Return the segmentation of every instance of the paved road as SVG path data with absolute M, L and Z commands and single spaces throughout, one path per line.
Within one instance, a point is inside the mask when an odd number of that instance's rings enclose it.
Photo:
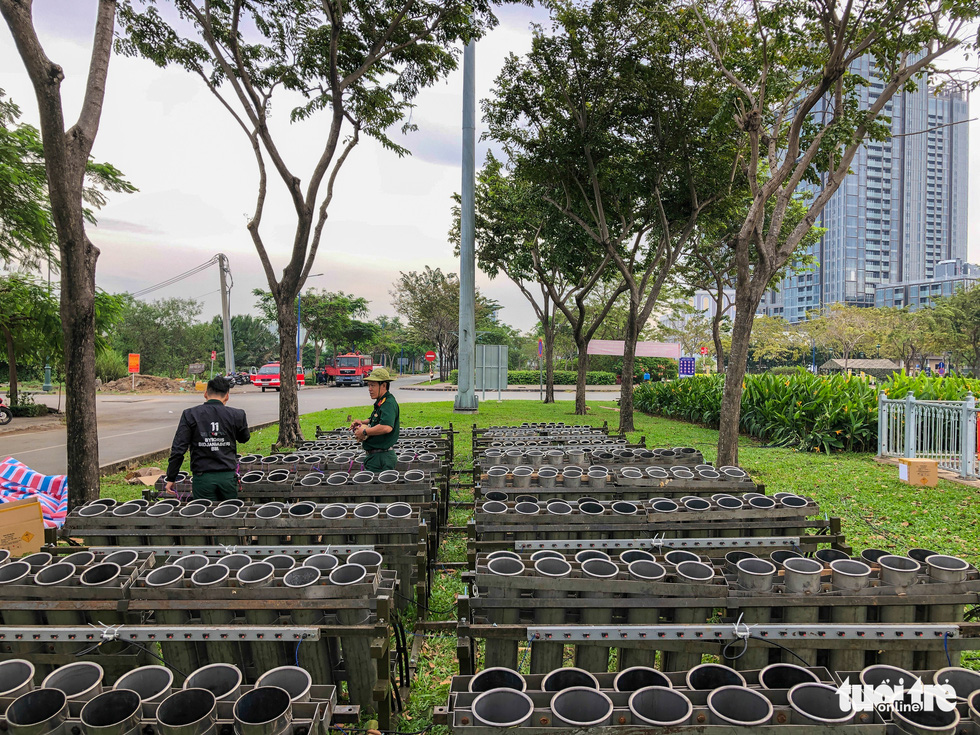
M 103 466 L 116 464 L 135 456 L 169 449 L 181 410 L 202 401 L 201 394 L 137 396 L 119 395 L 100 395 L 97 399 L 100 462 Z M 59 428 L 43 431 L 0 435 L 0 458 L 12 456 L 45 474 L 63 474 L 66 470 L 66 444 L 65 429 Z M 307 387 L 299 391 L 301 415 L 326 409 L 370 404 L 366 388 Z M 258 389 L 238 387 L 232 394 L 232 404 L 246 410 L 251 425 L 278 420 L 278 394 L 274 392 L 261 393 Z M 451 401 L 454 394 L 449 391 L 398 391 L 398 399 L 400 403 Z M 503 399 L 534 400 L 535 393 L 503 392 Z M 614 400 L 618 395 L 614 393 L 587 394 L 588 400 Z M 397 385 L 410 385 L 425 380 L 421 375 L 399 380 Z M 37 400 L 54 404 L 56 397 L 36 396 Z M 574 394 L 560 394 L 555 395 L 562 400 L 571 400 Z

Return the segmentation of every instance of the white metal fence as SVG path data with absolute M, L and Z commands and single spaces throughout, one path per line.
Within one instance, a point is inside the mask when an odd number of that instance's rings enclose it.
M 957 473 L 964 478 L 977 477 L 978 463 L 977 429 L 978 410 L 974 396 L 969 393 L 965 401 L 919 401 L 910 393 L 903 399 L 889 399 L 883 391 L 879 395 L 879 456 L 890 457 L 936 459 L 940 467 Z

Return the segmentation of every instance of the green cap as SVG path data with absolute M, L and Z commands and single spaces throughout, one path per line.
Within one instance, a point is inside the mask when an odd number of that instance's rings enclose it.
M 392 381 L 395 379 L 388 371 L 388 370 L 382 367 L 378 367 L 373 369 L 371 373 L 364 379 L 365 381 L 380 382 L 387 382 Z

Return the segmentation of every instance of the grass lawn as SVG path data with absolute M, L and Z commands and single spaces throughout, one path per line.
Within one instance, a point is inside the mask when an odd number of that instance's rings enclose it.
M 767 495 L 784 490 L 814 497 L 827 515 L 841 517 L 844 533 L 856 552 L 872 546 L 901 554 L 910 547 L 924 547 L 979 563 L 980 509 L 975 488 L 940 480 L 937 488 L 917 488 L 898 481 L 897 467 L 877 464 L 870 455 L 842 454 L 830 456 L 762 446 L 745 436 L 740 443 L 740 465 L 766 487 Z M 471 428 L 474 423 L 480 426 L 554 421 L 601 426 L 605 420 L 613 427 L 619 423 L 614 401 L 591 402 L 589 416 L 574 416 L 572 401 L 543 405 L 535 401 L 484 402 L 474 418 L 452 413 L 452 401 L 401 405 L 402 426 L 453 425 L 457 428 L 455 468 L 471 467 Z M 429 636 L 423 646 L 411 702 L 399 727 L 403 730 L 417 730 L 429 724 L 432 705 L 445 704 L 450 678 L 457 670 L 454 635 Z M 628 436 L 632 442 L 644 437 L 648 447 L 691 446 L 700 449 L 709 463 L 716 457 L 717 431 L 637 413 L 635 421 L 638 430 Z M 462 589 L 458 572 L 439 571 L 429 619 L 454 619 L 453 600 Z M 351 417 L 366 418 L 368 409 L 366 404 L 309 414 L 300 418 L 305 437 L 314 437 L 316 425 L 329 430 L 348 424 Z M 104 479 L 102 494 L 120 499 L 136 497 L 139 489 L 125 484 L 121 474 Z M 443 539 L 439 561 L 465 561 L 465 540 L 457 535 Z M 276 426 L 255 432 L 250 443 L 239 448 L 243 452 L 267 452 L 276 435 Z M 451 510 L 450 523 L 463 526 L 472 514 L 465 507 Z M 472 500 L 472 492 L 454 490 L 453 499 L 458 502 Z

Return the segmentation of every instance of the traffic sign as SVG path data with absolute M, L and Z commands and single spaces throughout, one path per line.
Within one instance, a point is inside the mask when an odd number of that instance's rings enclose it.
M 539 357 L 543 356 L 543 341 L 542 339 L 538 339 L 538 355 Z
M 428 351 L 425 355 L 425 360 L 431 363 L 435 361 L 436 359 L 436 353 L 433 351 Z
M 692 357 L 681 357 L 679 360 L 679 377 L 683 378 L 686 377 L 693 377 L 695 374 L 695 359 Z
M 128 358 L 128 372 L 135 374 L 140 372 L 140 353 L 129 353 Z
M 217 354 L 215 350 L 214 349 L 211 353 L 211 359 L 212 361 L 216 360 Z
M 703 355 L 707 355 L 708 353 L 708 348 L 705 346 L 701 346 L 700 350 L 700 354 Z

